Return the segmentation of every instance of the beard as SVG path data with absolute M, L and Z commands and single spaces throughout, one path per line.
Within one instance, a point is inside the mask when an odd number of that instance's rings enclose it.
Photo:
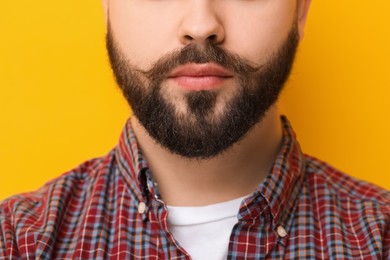
M 165 55 L 152 64 L 149 70 L 144 71 L 135 67 L 120 49 L 113 36 L 109 25 L 106 41 L 110 62 L 117 82 L 137 119 L 146 130 L 149 135 L 160 145 L 171 152 L 187 158 L 198 159 L 210 159 L 222 153 L 234 144 L 240 141 L 255 125 L 261 121 L 266 113 L 276 101 L 291 71 L 299 39 L 296 23 L 292 27 L 287 38 L 275 53 L 271 54 L 266 62 L 259 66 L 255 66 L 247 60 L 213 43 L 209 43 L 201 48 L 195 44 L 191 44 Z M 210 63 L 215 63 L 233 72 L 236 83 L 230 96 L 223 96 L 220 92 L 211 90 L 191 91 L 183 94 L 181 100 L 174 98 L 169 98 L 164 84 L 170 71 L 179 66 L 189 63 Z M 186 105 L 184 111 L 177 108 L 180 100 Z

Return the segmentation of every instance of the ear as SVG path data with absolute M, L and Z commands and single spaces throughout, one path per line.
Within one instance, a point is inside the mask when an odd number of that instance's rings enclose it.
M 303 38 L 305 26 L 308 14 L 309 8 L 311 4 L 311 0 L 297 0 L 297 16 L 298 30 L 300 39 L 302 39 Z
M 107 24 L 108 18 L 108 0 L 102 0 L 103 8 L 105 19 L 106 24 Z

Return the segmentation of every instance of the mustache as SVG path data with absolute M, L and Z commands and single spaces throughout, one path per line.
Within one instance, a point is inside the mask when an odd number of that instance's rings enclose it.
M 258 72 L 263 66 L 254 65 L 253 63 L 242 57 L 212 43 L 208 43 L 204 47 L 200 48 L 198 44 L 190 44 L 179 50 L 175 50 L 161 57 L 151 65 L 151 68 L 147 70 L 143 70 L 137 69 L 137 71 L 143 73 L 150 81 L 160 82 L 164 80 L 169 72 L 179 66 L 190 63 L 202 64 L 203 63 L 215 63 L 239 75 L 247 75 Z

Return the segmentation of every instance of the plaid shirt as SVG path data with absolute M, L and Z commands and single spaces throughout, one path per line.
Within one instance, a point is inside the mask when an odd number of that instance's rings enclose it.
M 48 183 L 38 191 L 12 197 L 0 203 L 0 259 L 191 259 L 168 230 L 167 219 L 168 212 L 138 147 L 130 125 L 128 121 L 117 146 L 105 157 L 88 161 L 77 168 Z M 270 173 L 253 194 L 243 200 L 238 215 L 238 221 L 231 233 L 228 251 L 228 259 L 390 259 L 390 196 L 388 192 L 377 187 L 354 179 L 342 173 L 323 162 L 302 153 L 287 120 L 283 118 L 284 134 L 282 147 Z

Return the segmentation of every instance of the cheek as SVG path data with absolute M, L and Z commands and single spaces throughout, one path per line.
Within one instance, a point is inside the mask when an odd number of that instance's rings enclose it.
M 286 39 L 290 31 L 295 20 L 295 1 L 287 0 L 289 1 L 280 0 L 268 3 L 267 7 L 259 8 L 254 8 L 251 10 L 244 10 L 242 14 L 238 13 L 239 17 L 236 17 L 235 21 L 230 20 L 226 27 L 226 48 L 231 50 L 257 64 L 261 64 L 267 60 L 278 48 Z
M 165 12 L 161 12 L 162 9 L 155 5 L 150 6 L 143 4 L 136 4 L 140 1 L 112 1 L 109 11 L 109 21 L 113 35 L 118 45 L 121 50 L 133 64 L 142 69 L 148 69 L 150 64 L 164 54 L 174 49 L 177 45 L 175 41 L 175 34 L 177 29 L 176 22 L 172 17 L 172 13 Z

